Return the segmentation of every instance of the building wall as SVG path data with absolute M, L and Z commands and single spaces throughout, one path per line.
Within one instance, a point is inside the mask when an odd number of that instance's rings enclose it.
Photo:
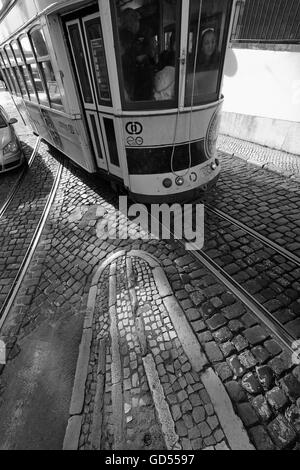
M 225 98 L 221 128 L 222 133 L 279 149 L 289 152 L 300 154 L 300 46 L 284 46 L 290 50 L 278 50 L 281 46 L 275 47 L 271 50 L 239 48 L 234 47 L 228 50 L 225 66 L 225 74 L 223 86 L 223 91 Z

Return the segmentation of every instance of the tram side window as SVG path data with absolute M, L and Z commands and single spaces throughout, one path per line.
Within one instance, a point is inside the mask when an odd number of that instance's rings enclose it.
M 34 63 L 30 66 L 34 83 L 35 88 L 37 92 L 39 101 L 40 103 L 45 105 L 49 105 L 47 95 L 44 89 L 43 83 L 41 77 L 40 72 L 38 68 L 38 65 Z
M 3 81 L 4 80 L 7 87 L 10 91 L 11 92 L 13 91 L 12 88 L 11 84 L 8 78 L 7 71 L 6 71 L 4 63 L 1 52 L 0 53 L 0 67 Z
M 30 100 L 33 101 L 37 101 L 37 99 L 27 66 L 26 66 L 23 58 L 22 55 L 20 47 L 17 41 L 15 39 L 11 44 L 12 49 L 21 75 L 25 85 Z
M 29 96 L 31 101 L 37 101 L 37 99 L 35 93 L 27 67 L 25 65 L 21 66 L 21 67 L 26 84 Z
M 18 67 L 13 67 L 14 73 L 16 74 L 19 84 L 21 91 L 21 93 L 23 97 L 27 97 L 27 90 L 24 82 L 24 78 L 21 71 L 20 71 Z
M 22 96 L 26 98 L 28 98 L 27 88 L 26 85 L 22 69 L 18 64 L 20 63 L 20 59 L 19 55 L 14 52 L 16 52 L 16 48 L 12 47 L 12 43 L 11 45 L 6 45 L 5 48 L 6 53 L 10 63 L 13 74 L 16 76 Z
M 47 89 L 51 105 L 62 107 L 62 101 L 60 92 L 59 87 L 57 83 L 53 69 L 50 59 L 49 53 L 44 34 L 42 29 L 38 28 L 33 30 L 30 34 L 37 61 L 40 66 L 41 73 L 43 74 L 44 82 L 47 87 Z
M 48 99 L 44 89 L 40 74 L 37 66 L 30 42 L 26 34 L 19 39 L 20 47 L 23 53 L 26 63 L 28 70 L 29 75 L 32 80 L 32 84 L 38 97 L 38 99 L 41 104 L 49 105 Z M 33 95 L 30 96 L 33 97 Z
M 6 72 L 4 68 L 1 68 L 0 71 L 0 81 L 4 82 L 5 85 L 7 89 L 11 92 L 12 92 L 11 84 L 10 83 L 7 76 Z
M 19 94 L 19 88 L 18 83 L 11 69 L 9 68 L 7 60 L 4 59 L 5 69 L 4 69 L 10 85 L 11 86 L 11 90 L 13 94 Z M 4 51 L 3 53 L 3 57 L 5 57 Z
M 222 57 L 223 43 L 225 36 L 228 0 L 204 0 L 200 3 L 199 0 L 191 0 L 190 7 L 188 42 L 187 52 L 186 99 L 186 106 L 201 104 L 212 99 L 217 99 L 222 63 Z M 203 9 L 200 11 L 201 5 Z
M 13 94 L 17 94 L 18 90 L 18 85 L 14 76 L 9 68 L 5 68 L 5 70 L 9 83 L 11 87 L 11 90 Z
M 119 60 L 121 64 L 124 99 L 126 103 L 156 102 L 176 100 L 176 84 L 178 48 L 178 36 L 179 30 L 178 21 L 178 1 L 156 0 L 145 0 L 124 2 L 120 0 L 116 0 L 116 21 L 118 26 Z
M 26 94 L 26 87 L 25 87 L 19 74 L 19 71 L 16 66 L 16 63 L 9 45 L 5 45 L 4 48 L 3 55 L 6 66 L 9 67 L 10 73 L 10 74 L 13 78 L 13 79 L 15 86 L 16 94 L 20 96 Z

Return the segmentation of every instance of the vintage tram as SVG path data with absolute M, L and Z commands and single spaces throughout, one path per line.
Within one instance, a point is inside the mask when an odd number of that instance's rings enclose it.
M 14 97 L 20 113 L 25 113 L 35 133 L 43 138 L 89 172 L 103 173 L 116 183 L 121 183 L 135 200 L 150 202 L 170 202 L 191 199 L 215 183 L 220 171 L 220 163 L 217 157 L 216 145 L 222 100 L 221 90 L 224 62 L 235 0 L 2 0 L 0 16 L 0 68 L 7 87 Z

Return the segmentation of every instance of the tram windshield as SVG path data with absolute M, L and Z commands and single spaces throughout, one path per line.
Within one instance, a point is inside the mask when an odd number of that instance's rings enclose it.
M 227 27 L 228 9 L 230 5 L 228 0 L 190 0 L 189 26 L 187 52 L 186 93 L 185 102 L 186 106 L 194 105 L 198 105 L 218 98 L 218 91 L 221 78 L 222 66 L 222 54 L 225 46 L 224 42 Z
M 180 42 L 181 4 L 184 9 L 184 1 L 178 0 L 114 0 L 113 2 L 118 48 L 117 46 L 121 89 L 126 107 L 132 109 L 145 107 L 150 108 L 177 106 L 178 102 L 178 75 L 180 51 Z M 185 95 L 185 106 L 201 105 L 218 99 L 225 51 L 231 0 L 190 0 L 190 6 L 187 39 Z
M 181 2 L 177 0 L 115 0 L 116 7 L 115 12 L 118 32 L 119 54 L 119 60 L 122 72 L 121 80 L 124 100 L 127 104 L 143 102 L 169 102 L 176 99 L 176 82 L 178 61 L 177 61 L 179 45 L 179 7 Z

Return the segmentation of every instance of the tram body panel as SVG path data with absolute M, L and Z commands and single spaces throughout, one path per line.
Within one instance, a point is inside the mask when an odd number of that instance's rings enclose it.
M 214 103 L 205 109 L 195 109 L 191 112 L 187 111 L 179 114 L 158 114 L 154 116 L 149 116 L 139 115 L 122 118 L 124 134 L 125 139 L 124 143 L 126 147 L 143 147 L 162 146 L 175 144 L 176 145 L 191 141 L 196 141 L 205 138 L 209 124 L 220 105 Z M 155 145 L 153 140 L 155 136 Z
M 40 108 L 27 102 L 25 104 L 31 126 L 37 134 L 63 153 L 72 158 L 72 160 L 89 172 L 93 173 L 97 171 L 97 167 L 93 159 L 88 139 L 86 138 L 86 133 L 85 126 L 82 119 L 73 119 L 69 116 L 53 112 L 46 108 Z

